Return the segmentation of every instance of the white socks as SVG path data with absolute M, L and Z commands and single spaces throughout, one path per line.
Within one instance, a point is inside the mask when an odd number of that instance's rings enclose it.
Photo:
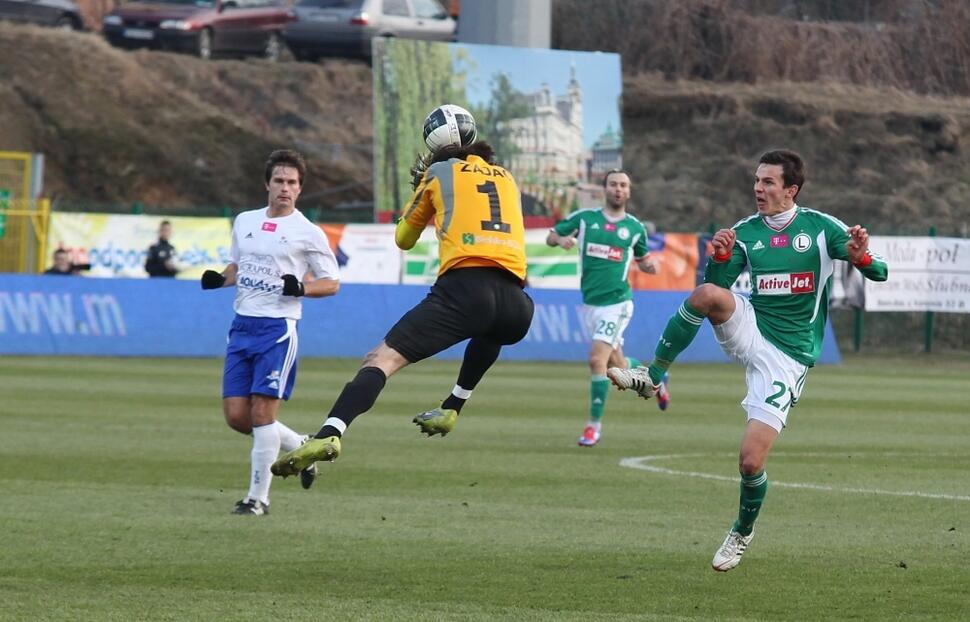
M 272 478 L 270 467 L 277 457 L 281 447 L 281 437 L 277 422 L 262 426 L 254 427 L 252 432 L 253 440 L 253 447 L 251 455 L 251 482 L 247 497 L 269 504 L 269 491 Z
M 303 442 L 306 436 L 297 433 L 278 420 L 275 424 L 279 432 L 280 440 L 280 446 L 282 451 L 287 452 L 291 451 L 299 447 Z

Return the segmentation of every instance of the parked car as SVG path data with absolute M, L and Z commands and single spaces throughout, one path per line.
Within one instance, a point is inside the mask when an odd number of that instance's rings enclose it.
M 371 58 L 371 37 L 380 36 L 449 41 L 454 40 L 456 22 L 437 0 L 297 0 L 294 10 L 298 19 L 288 25 L 284 33 L 284 39 L 296 58 L 303 60 L 315 60 L 324 55 Z
M 233 56 L 258 55 L 277 61 L 283 46 L 282 33 L 287 23 L 295 19 L 294 12 L 280 0 L 162 0 L 158 1 L 137 1 L 120 6 L 103 18 L 103 34 L 112 45 L 124 48 L 150 48 L 189 52 L 206 59 L 219 55 Z
M 71 30 L 79 30 L 83 28 L 83 24 L 78 7 L 75 3 L 69 0 L 0 0 L 0 20 L 5 20 L 39 24 Z

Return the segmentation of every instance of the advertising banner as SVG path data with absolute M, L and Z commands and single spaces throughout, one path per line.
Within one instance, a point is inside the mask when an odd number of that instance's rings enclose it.
M 889 263 L 889 279 L 884 282 L 865 281 L 865 310 L 870 311 L 928 311 L 970 313 L 970 239 L 941 237 L 871 236 L 870 249 L 881 256 Z
M 232 317 L 233 288 L 203 292 L 195 282 L 172 279 L 107 279 L 52 276 L 0 275 L 0 355 L 182 356 L 223 357 Z M 347 284 L 333 298 L 305 300 L 299 328 L 301 356 L 358 358 L 378 344 L 393 324 L 428 293 L 425 286 Z M 520 343 L 503 349 L 502 358 L 517 360 L 564 360 L 584 364 L 590 348 L 577 290 L 528 289 L 535 302 L 535 316 L 527 337 Z M 635 313 L 625 335 L 625 352 L 649 359 L 667 321 L 685 299 L 682 292 L 640 292 L 634 293 Z M 679 357 L 679 362 L 722 362 L 728 360 L 715 341 L 709 323 L 705 322 L 690 347 Z M 829 327 L 820 363 L 839 362 L 839 353 Z M 465 347 L 463 342 L 443 353 L 442 358 L 459 359 Z
M 385 224 L 360 224 L 332 225 L 321 225 L 338 260 L 341 283 L 374 283 L 399 284 L 401 279 L 402 254 L 394 242 L 395 225 Z
M 648 243 L 652 260 L 659 266 L 660 273 L 656 275 L 643 274 L 635 265 L 631 265 L 630 272 L 631 285 L 636 290 L 675 291 L 690 291 L 694 288 L 699 258 L 698 236 L 694 234 L 655 234 L 650 236 Z M 549 229 L 526 229 L 526 250 L 528 261 L 528 286 L 536 288 L 579 289 L 581 274 L 578 252 L 575 248 L 568 251 L 561 248 L 547 246 L 545 242 Z M 404 272 L 402 282 L 406 284 L 430 284 L 434 282 L 438 269 L 438 245 L 433 230 L 429 228 L 412 250 L 404 253 Z
M 148 247 L 157 242 L 159 224 L 164 220 L 171 221 L 173 231 L 171 241 L 177 252 L 178 279 L 198 279 L 205 269 L 222 270 L 229 262 L 231 221 L 225 218 L 176 217 L 53 212 L 50 217 L 50 226 L 48 234 L 48 248 L 50 252 L 59 248 L 68 250 L 75 264 L 89 263 L 92 267 L 87 276 L 104 277 L 120 276 L 136 278 L 147 277 L 144 267 Z
M 373 45 L 375 221 L 391 222 L 410 198 L 412 177 L 409 169 L 418 155 L 427 152 L 422 133 L 424 118 L 444 102 L 466 108 L 476 120 L 477 138 L 488 142 L 495 149 L 496 161 L 513 174 L 522 193 L 522 209 L 527 221 L 550 223 L 572 211 L 602 203 L 602 180 L 608 170 L 622 167 L 623 136 L 619 104 L 622 94 L 621 57 L 612 53 L 541 49 L 461 43 L 428 42 L 393 38 L 376 38 Z M 481 208 L 490 209 L 486 199 Z

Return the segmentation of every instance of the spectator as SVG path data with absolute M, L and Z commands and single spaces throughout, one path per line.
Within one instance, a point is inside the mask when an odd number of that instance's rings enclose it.
M 48 269 L 43 273 L 46 275 L 77 275 L 83 269 L 89 269 L 90 265 L 87 264 L 83 265 L 73 263 L 69 254 L 65 249 L 56 249 L 53 254 L 53 266 Z
M 149 247 L 145 265 L 145 269 L 150 277 L 175 277 L 178 271 L 176 264 L 176 251 L 174 247 L 169 241 L 172 230 L 170 221 L 165 220 L 160 223 L 158 243 Z

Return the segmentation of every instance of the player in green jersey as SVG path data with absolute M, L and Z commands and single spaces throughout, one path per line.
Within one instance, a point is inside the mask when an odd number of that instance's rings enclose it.
M 690 344 L 706 316 L 723 350 L 746 367 L 747 394 L 742 404 L 747 413 L 747 425 L 738 457 L 741 479 L 739 516 L 714 556 L 711 566 L 719 572 L 736 567 L 753 536 L 753 527 L 767 491 L 766 461 L 772 446 L 803 390 L 806 376 L 820 352 L 827 312 L 831 278 L 835 259 L 849 261 L 871 280 L 885 281 L 889 272 L 885 261 L 868 251 L 868 231 L 859 225 L 849 227 L 832 216 L 796 205 L 795 199 L 805 182 L 804 165 L 800 156 L 792 151 L 774 150 L 761 155 L 753 183 L 757 213 L 713 235 L 714 256 L 707 263 L 704 283 L 697 287 L 669 321 L 656 348 L 654 361 L 647 367 L 608 370 L 608 376 L 619 389 L 633 389 L 644 399 L 652 396 L 670 364 Z M 728 289 L 746 266 L 750 266 L 752 286 L 751 300 Z
M 582 274 L 581 283 L 585 322 L 592 341 L 588 361 L 591 374 L 589 420 L 578 440 L 579 446 L 593 446 L 599 441 L 603 414 L 609 386 L 607 367 L 629 368 L 638 366 L 640 362 L 623 355 L 623 334 L 631 319 L 634 308 L 628 274 L 631 262 L 635 260 L 640 271 L 656 274 L 657 268 L 650 260 L 647 245 L 647 234 L 642 224 L 634 217 L 626 213 L 626 206 L 630 198 L 631 186 L 629 175 L 620 169 L 608 172 L 604 180 L 606 203 L 604 208 L 578 210 L 556 224 L 547 237 L 547 245 L 570 249 L 578 244 Z M 664 382 L 656 396 L 661 409 L 666 409 L 669 399 Z

